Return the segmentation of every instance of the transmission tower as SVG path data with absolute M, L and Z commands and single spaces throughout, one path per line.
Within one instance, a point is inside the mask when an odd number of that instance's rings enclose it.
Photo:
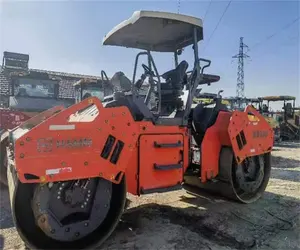
M 243 37 L 240 37 L 239 53 L 236 55 L 232 57 L 234 58 L 238 58 L 238 64 L 237 81 L 236 96 L 239 98 L 243 99 L 245 97 L 244 94 L 244 58 L 249 58 L 249 56 L 244 52 L 244 48 L 248 48 L 248 46 L 247 45 L 243 43 Z

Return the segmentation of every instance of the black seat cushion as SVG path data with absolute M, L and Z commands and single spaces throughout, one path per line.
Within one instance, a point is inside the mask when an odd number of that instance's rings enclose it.
M 180 110 L 182 108 L 183 104 L 182 100 L 181 99 L 182 91 L 187 78 L 186 77 L 186 72 L 188 68 L 188 64 L 186 61 L 182 61 L 176 68 L 167 72 L 165 72 L 162 76 L 163 80 L 164 78 L 166 82 L 161 84 L 161 109 L 162 107 L 161 113 L 163 114 L 168 113 L 176 109 Z
M 187 70 L 189 65 L 188 64 L 184 59 L 175 69 L 165 72 L 162 76 L 162 78 L 166 80 L 166 83 L 169 83 L 173 85 L 177 85 L 182 83 L 186 74 L 186 70 Z

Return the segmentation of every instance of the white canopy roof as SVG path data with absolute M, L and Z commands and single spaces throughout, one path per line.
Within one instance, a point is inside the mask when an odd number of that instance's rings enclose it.
M 193 28 L 197 28 L 197 40 L 199 41 L 203 39 L 203 35 L 202 20 L 191 16 L 184 15 L 165 12 L 153 11 L 135 11 L 132 16 L 115 27 L 103 38 L 103 45 L 109 45 L 122 46 L 131 48 L 135 48 L 153 51 L 168 52 L 173 52 L 177 50 L 193 44 Z

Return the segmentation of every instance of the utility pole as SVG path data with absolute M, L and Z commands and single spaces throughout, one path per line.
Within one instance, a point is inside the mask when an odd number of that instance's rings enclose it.
M 243 41 L 243 37 L 240 37 L 239 53 L 232 57 L 233 58 L 238 58 L 238 67 L 237 78 L 237 82 L 236 95 L 239 99 L 240 100 L 238 105 L 240 108 L 241 104 L 241 99 L 243 99 L 245 97 L 244 92 L 244 58 L 249 58 L 249 56 L 244 52 L 244 48 L 248 48 L 248 47 Z
M 182 1 L 178 0 L 177 5 L 177 14 L 179 14 L 180 10 L 180 6 L 181 2 Z

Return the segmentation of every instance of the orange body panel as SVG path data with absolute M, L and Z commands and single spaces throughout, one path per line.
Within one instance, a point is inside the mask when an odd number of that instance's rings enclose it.
M 47 110 L 40 113 L 38 113 L 34 116 L 30 118 L 24 122 L 19 125 L 19 128 L 26 129 L 26 128 L 30 128 L 39 124 L 55 114 L 60 112 L 65 108 L 62 106 L 55 106 Z
M 174 186 L 181 183 L 183 177 L 183 143 L 184 139 L 182 134 L 163 134 L 158 136 L 156 135 L 144 135 L 140 136 L 139 141 L 139 186 L 140 190 L 145 190 L 168 187 Z M 171 148 L 158 148 L 154 147 L 154 143 L 156 142 L 160 144 L 175 144 L 179 142 L 179 140 L 182 146 Z M 177 169 L 163 170 L 156 169 L 154 164 L 158 164 L 156 166 L 181 165 L 181 167 Z
M 156 156 L 155 151 L 151 153 L 141 150 L 142 157 L 139 156 L 139 146 L 138 139 L 147 137 L 149 141 L 160 141 L 163 137 L 165 142 L 171 143 L 178 138 L 184 141 L 183 166 L 180 175 L 176 175 L 173 179 L 179 182 L 183 180 L 183 173 L 188 166 L 189 148 L 189 136 L 187 132 L 187 128 L 181 128 L 177 126 L 155 126 L 150 122 L 134 122 L 134 121 L 127 107 L 108 108 L 104 108 L 101 103 L 97 98 L 92 97 L 70 107 L 44 120 L 45 116 L 45 112 L 29 120 L 25 123 L 44 121 L 16 140 L 15 151 L 15 163 L 20 181 L 26 183 L 30 183 L 64 181 L 74 179 L 90 178 L 99 176 L 118 184 L 125 172 L 128 192 L 138 195 L 140 191 L 138 186 L 145 186 L 149 185 L 147 178 L 151 172 L 147 167 L 151 167 L 149 163 L 144 170 L 142 163 L 152 162 L 164 163 L 168 157 L 161 153 Z M 106 160 L 100 156 L 109 134 L 116 138 L 112 148 L 116 147 L 117 140 L 120 140 L 125 144 L 116 164 L 110 162 L 111 152 Z M 69 122 L 69 117 L 79 111 L 90 107 L 91 105 L 95 105 L 100 113 L 91 121 Z M 153 171 L 152 175 L 154 182 L 152 186 L 161 186 L 162 179 L 156 179 L 156 175 Z M 168 136 L 164 137 L 163 134 L 174 134 L 171 141 L 168 141 Z M 25 178 L 25 174 L 36 176 L 38 178 Z M 47 110 L 47 115 L 54 114 L 53 110 Z M 146 143 L 142 139 L 140 143 Z M 174 155 L 175 158 L 179 156 Z
M 126 178 L 127 184 L 127 191 L 132 194 L 137 195 L 141 195 L 141 188 L 151 188 L 165 187 L 166 181 L 170 183 L 181 182 L 183 179 L 183 173 L 178 180 L 179 175 L 172 177 L 170 173 L 165 173 L 166 177 L 171 179 L 170 181 L 161 179 L 159 178 L 155 178 L 157 171 L 153 169 L 153 162 L 162 164 L 167 163 L 175 163 L 175 161 L 172 161 L 162 154 L 159 155 L 151 153 L 145 153 L 141 159 L 138 148 L 132 152 L 132 156 L 125 171 Z M 136 122 L 140 130 L 140 138 L 150 138 L 146 140 L 153 141 L 157 141 L 165 143 L 174 143 L 173 136 L 180 136 L 184 139 L 183 146 L 183 168 L 182 173 L 185 172 L 189 164 L 189 136 L 188 129 L 186 128 L 174 126 L 155 126 L 149 122 Z M 149 160 L 148 169 L 144 170 L 145 166 L 144 163 L 147 163 Z M 149 185 L 148 178 L 151 177 L 153 182 Z M 141 148 L 140 141 L 136 146 Z M 175 153 L 175 158 L 179 156 Z M 152 153 L 154 150 L 152 147 L 151 149 Z M 158 149 L 160 151 L 166 149 Z M 160 181 L 164 181 L 161 184 Z M 175 172 L 177 171 L 171 170 Z
M 235 154 L 236 161 L 240 163 L 246 158 L 256 155 L 260 155 L 271 151 L 273 146 L 274 136 L 274 132 L 272 128 L 266 120 L 256 109 L 250 105 L 245 108 L 244 112 L 240 111 L 234 111 L 228 127 L 228 131 L 230 138 L 232 147 Z M 249 114 L 251 114 L 253 118 L 250 118 Z M 256 116 L 255 120 L 253 116 Z
M 26 129 L 24 134 L 15 141 L 15 165 L 20 181 L 26 183 L 52 182 L 99 177 L 109 180 L 114 183 L 119 183 L 125 173 L 127 184 L 127 191 L 133 194 L 138 195 L 148 190 L 175 186 L 183 181 L 183 176 L 190 163 L 190 132 L 187 127 L 155 125 L 147 121 L 135 122 L 127 107 L 104 108 L 98 98 L 91 97 L 66 109 L 55 107 L 40 114 L 30 119 L 21 125 L 19 129 Z M 201 181 L 204 182 L 217 176 L 219 171 L 219 155 L 222 146 L 232 146 L 236 158 L 239 163 L 248 156 L 261 154 L 271 150 L 273 143 L 273 130 L 261 115 L 254 109 L 248 106 L 245 112 L 236 111 L 232 113 L 228 112 L 220 112 L 214 125 L 207 129 L 201 147 Z M 241 146 L 237 143 L 237 136 L 240 136 L 242 130 L 248 143 Z M 247 114 L 251 111 L 258 119 L 249 119 Z M 112 161 L 116 153 L 119 152 L 116 161 Z M 26 133 L 26 130 L 32 126 L 34 127 Z
M 135 144 L 138 137 L 138 127 L 134 121 L 127 107 L 109 108 L 103 108 L 101 102 L 96 98 L 91 98 L 70 107 L 61 112 L 56 114 L 38 125 L 17 140 L 15 147 L 15 161 L 20 181 L 25 182 L 57 181 L 86 178 L 100 176 L 113 182 L 118 183 L 121 178 L 115 179 L 118 174 L 124 172 L 133 150 L 135 150 Z M 110 162 L 110 154 L 106 160 L 100 156 L 109 134 L 116 138 L 115 145 L 119 139 L 125 144 L 124 148 L 116 164 Z M 77 122 L 68 122 L 69 116 L 81 110 L 86 108 L 94 104 L 100 112 L 93 121 Z M 26 179 L 24 174 L 30 174 L 38 177 L 40 179 Z M 30 123 L 29 119 L 26 123 Z M 35 117 L 30 120 L 38 118 Z
M 218 175 L 219 171 L 219 157 L 220 151 L 222 146 L 230 146 L 231 144 L 229 136 L 227 129 L 230 121 L 231 113 L 229 112 L 219 112 L 217 119 L 214 125 L 213 125 L 207 129 L 201 145 L 201 182 L 205 182 L 209 179 L 213 179 Z

